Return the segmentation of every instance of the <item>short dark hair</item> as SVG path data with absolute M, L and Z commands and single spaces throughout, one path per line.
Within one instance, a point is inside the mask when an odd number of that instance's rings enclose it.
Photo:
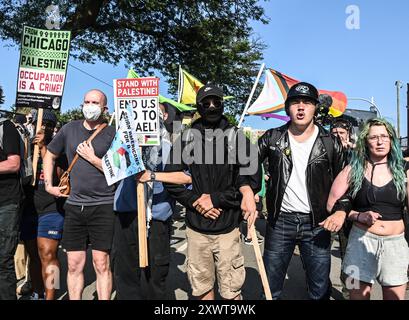
M 336 128 L 341 128 L 347 130 L 349 133 L 351 130 L 352 125 L 351 124 L 348 120 L 341 118 L 337 119 L 336 119 L 331 123 L 330 130 L 332 130 Z

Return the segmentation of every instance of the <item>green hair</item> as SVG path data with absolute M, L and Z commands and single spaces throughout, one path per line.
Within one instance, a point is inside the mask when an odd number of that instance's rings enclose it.
M 400 146 L 399 140 L 392 125 L 389 122 L 382 118 L 375 118 L 367 121 L 364 126 L 358 137 L 355 150 L 353 151 L 351 161 L 350 163 L 351 169 L 349 176 L 349 185 L 353 199 L 361 188 L 368 160 L 370 159 L 369 154 L 369 150 L 367 144 L 367 137 L 372 126 L 384 126 L 386 129 L 390 138 L 390 150 L 387 159 L 388 166 L 392 174 L 394 184 L 397 190 L 399 200 L 404 201 L 406 194 L 406 176 L 403 165 L 404 163 L 403 157 Z

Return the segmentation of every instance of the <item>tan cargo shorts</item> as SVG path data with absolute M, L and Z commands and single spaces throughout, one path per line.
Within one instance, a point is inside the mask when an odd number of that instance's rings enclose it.
M 245 280 L 245 276 L 244 257 L 241 251 L 241 241 L 239 229 L 237 228 L 227 234 L 213 235 L 202 234 L 186 227 L 187 246 L 187 270 L 188 278 L 192 288 L 192 296 L 200 296 L 208 292 L 213 289 L 216 275 L 221 297 L 225 299 L 233 299 L 241 293 L 241 288 Z

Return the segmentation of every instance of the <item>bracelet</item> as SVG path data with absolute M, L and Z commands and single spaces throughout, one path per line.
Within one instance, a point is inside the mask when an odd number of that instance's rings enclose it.
M 359 222 L 359 217 L 361 213 L 362 212 L 359 212 L 356 218 L 356 221 Z

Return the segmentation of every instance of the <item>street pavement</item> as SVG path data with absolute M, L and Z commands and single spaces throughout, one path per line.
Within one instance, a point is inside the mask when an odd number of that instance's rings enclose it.
M 184 300 L 191 299 L 191 292 L 186 273 L 186 252 L 187 246 L 185 236 L 185 228 L 183 210 L 176 214 L 175 213 L 174 218 L 171 251 L 171 263 L 167 283 L 169 300 Z M 301 260 L 296 249 L 287 272 L 282 295 L 282 300 L 308 300 L 306 280 Z M 263 292 L 261 280 L 258 272 L 257 263 L 252 245 L 246 245 L 243 241 L 242 248 L 245 259 L 246 277 L 242 290 L 243 299 L 248 300 L 260 300 Z M 343 300 L 341 281 L 339 277 L 341 264 L 339 252 L 339 243 L 334 239 L 331 252 L 331 272 L 330 276 L 332 283 L 332 300 Z M 83 294 L 83 300 L 93 300 L 97 299 L 95 280 L 95 274 L 92 265 L 90 248 L 87 253 L 87 259 L 84 276 L 85 278 L 85 288 Z M 57 297 L 64 300 L 68 299 L 66 284 L 67 264 L 66 259 L 66 255 L 63 250 L 59 250 L 59 255 L 62 267 L 61 271 L 60 288 L 57 292 Z M 258 219 L 256 225 L 260 238 L 264 238 L 264 233 L 266 220 Z M 378 300 L 382 299 L 382 293 L 379 285 L 375 283 L 371 300 Z M 261 245 L 261 252 L 263 252 L 264 246 L 264 241 Z M 115 297 L 115 290 L 112 295 L 113 300 Z M 408 293 L 406 299 L 409 299 Z M 27 299 L 23 297 L 20 299 Z

